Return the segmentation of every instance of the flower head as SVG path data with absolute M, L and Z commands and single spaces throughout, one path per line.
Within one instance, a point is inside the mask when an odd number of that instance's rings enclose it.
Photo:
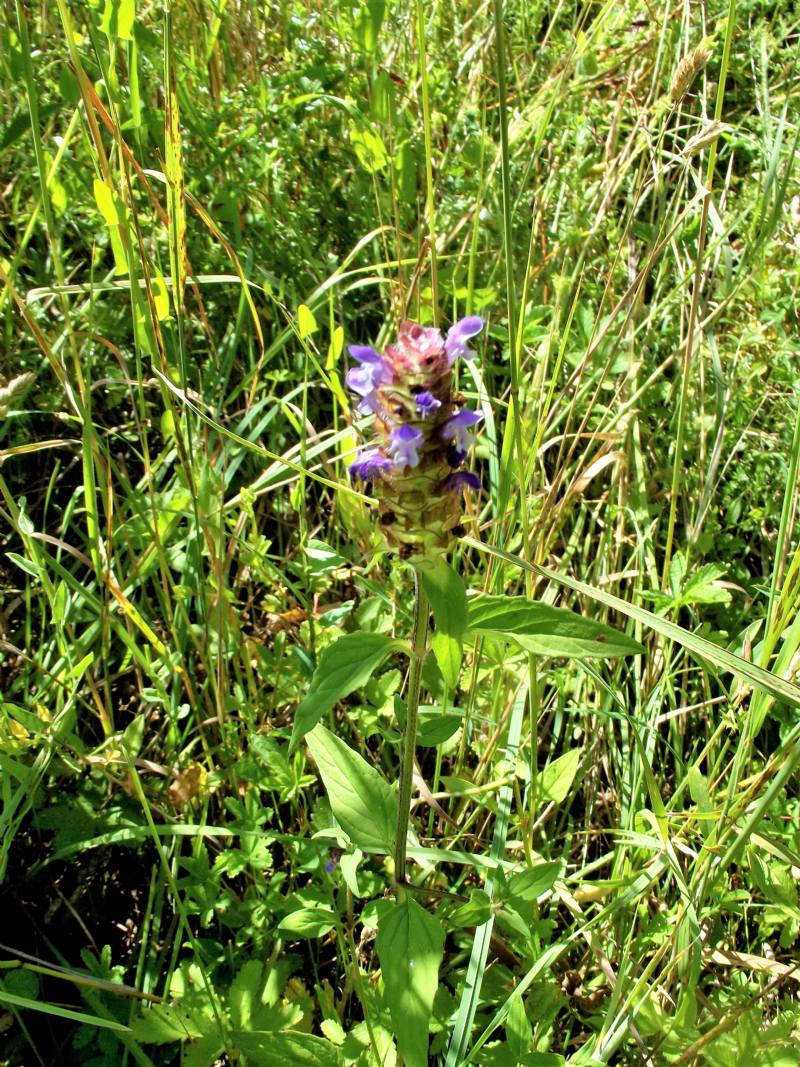
M 380 508 L 380 529 L 384 542 L 417 567 L 445 554 L 463 531 L 461 490 L 481 488 L 478 475 L 459 469 L 465 463 L 476 424 L 483 418 L 479 412 L 461 409 L 454 402 L 452 365 L 457 357 L 472 358 L 467 342 L 484 327 L 481 318 L 471 315 L 453 326 L 445 338 L 438 328 L 406 321 L 400 324 L 396 339 L 380 353 L 366 344 L 348 347 L 355 364 L 346 374 L 347 386 L 356 396 L 358 414 L 375 414 L 371 444 L 350 466 L 351 477 L 370 483 Z
M 433 415 L 442 405 L 440 400 L 433 396 L 431 392 L 427 391 L 423 391 L 416 394 L 415 399 L 416 410 L 423 419 Z
M 391 470 L 393 466 L 392 461 L 381 453 L 379 449 L 375 448 L 359 452 L 357 459 L 350 465 L 349 470 L 351 477 L 360 479 L 364 481 L 371 481 L 385 471 Z
M 389 450 L 393 455 L 396 469 L 401 470 L 405 467 L 417 467 L 420 461 L 418 451 L 424 440 L 424 434 L 419 430 L 407 424 L 404 424 L 391 430 L 390 437 Z
M 400 324 L 396 343 L 386 347 L 386 358 L 399 377 L 410 375 L 414 376 L 440 373 L 446 370 L 448 365 L 445 353 L 445 345 L 440 330 L 434 327 L 426 327 L 407 321 Z
M 477 475 L 471 472 L 465 471 L 461 471 L 450 474 L 442 484 L 445 489 L 453 491 L 458 491 L 467 488 L 478 490 L 481 488 L 481 482 Z
M 453 325 L 448 332 L 444 346 L 448 361 L 451 366 L 457 358 L 461 357 L 468 361 L 472 360 L 476 354 L 468 347 L 468 340 L 482 331 L 484 323 L 482 318 L 478 316 L 468 316 Z

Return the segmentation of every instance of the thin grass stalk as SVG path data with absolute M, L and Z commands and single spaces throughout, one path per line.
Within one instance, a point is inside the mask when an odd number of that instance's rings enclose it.
M 398 801 L 398 813 L 394 856 L 395 882 L 398 887 L 403 887 L 407 880 L 406 872 L 407 842 L 416 740 L 422 667 L 427 649 L 429 604 L 418 571 L 414 569 L 415 598 L 411 656 L 406 704 L 406 724 L 401 756 L 401 768 Z M 397 895 L 402 896 L 402 888 Z
M 662 575 L 662 589 L 668 589 L 671 558 L 673 548 L 678 499 L 681 485 L 690 375 L 694 348 L 701 288 L 703 283 L 703 265 L 711 197 L 716 167 L 718 136 L 711 140 L 705 178 L 705 194 L 702 205 L 686 343 L 684 355 L 674 456 L 670 492 L 670 505 Z M 714 111 L 714 123 L 721 121 L 736 12 L 736 1 L 732 0 L 729 5 L 726 33 Z
M 516 306 L 514 292 L 512 202 L 510 183 L 510 151 L 508 131 L 505 37 L 502 0 L 494 0 L 494 26 L 501 154 L 501 171 L 503 254 L 505 271 L 511 389 L 511 411 L 512 415 L 511 442 L 516 452 L 521 472 L 525 468 L 519 383 L 520 343 L 516 326 Z M 510 466 L 511 452 L 504 435 L 503 452 L 507 465 L 503 472 L 504 491 L 500 494 L 503 505 L 508 498 L 510 487 Z M 529 556 L 528 543 L 527 505 L 524 490 L 520 495 L 523 540 L 525 547 L 525 555 Z
M 424 0 L 416 0 L 416 22 L 417 44 L 420 72 L 425 152 L 426 196 L 426 216 L 430 254 L 433 325 L 438 325 L 439 315 L 439 300 L 434 189 L 432 157 L 432 141 L 425 26 Z
M 765 632 L 768 642 L 772 631 L 776 624 L 776 599 L 779 586 L 783 576 L 791 516 L 794 512 L 797 489 L 797 478 L 800 461 L 800 402 L 798 402 L 795 418 L 788 469 L 775 551 L 775 559 L 772 571 Z M 768 666 L 765 661 L 762 666 Z

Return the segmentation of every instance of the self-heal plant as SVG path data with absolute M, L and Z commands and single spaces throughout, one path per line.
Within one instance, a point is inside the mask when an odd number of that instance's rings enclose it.
M 426 871 L 410 882 L 406 873 L 417 723 L 423 665 L 430 646 L 442 679 L 441 704 L 447 707 L 461 680 L 463 639 L 467 633 L 514 644 L 532 655 L 585 658 L 638 654 L 643 649 L 631 639 L 579 614 L 523 596 L 479 594 L 469 599 L 462 580 L 446 557 L 459 534 L 464 493 L 480 489 L 479 477 L 464 467 L 483 416 L 452 390 L 455 360 L 474 358 L 468 344 L 483 326 L 479 318 L 471 316 L 455 324 L 444 338 L 438 329 L 406 322 L 400 326 L 398 338 L 381 353 L 366 345 L 349 349 L 356 363 L 346 376 L 361 413 L 374 413 L 365 443 L 350 467 L 351 478 L 368 486 L 378 501 L 385 542 L 412 566 L 415 581 L 412 641 L 381 632 L 349 631 L 322 651 L 308 690 L 296 713 L 291 745 L 305 737 L 327 791 L 333 818 L 354 849 L 393 855 L 395 901 L 380 912 L 375 945 L 399 1054 L 408 1067 L 424 1067 L 428 1062 L 428 1031 L 443 953 L 442 908 L 436 915 L 418 902 L 417 895 L 442 891 L 425 887 Z M 396 793 L 382 772 L 319 721 L 341 700 L 368 683 L 387 658 L 396 653 L 408 655 L 409 665 L 403 697 L 395 705 L 403 732 L 398 787 Z M 463 1036 L 470 1033 L 475 1010 L 474 981 L 467 979 L 448 1054 L 448 1065 L 464 1062 Z M 495 831 L 494 860 L 502 859 L 512 787 L 504 785 L 498 805 L 503 821 Z M 515 699 L 508 737 L 509 753 L 517 751 L 525 698 Z M 488 933 L 475 942 L 468 972 L 481 978 L 489 943 Z M 481 907 L 481 930 L 491 931 L 492 912 Z M 489 898 L 496 883 L 490 872 L 485 885 Z M 428 642 L 429 610 L 436 626 Z M 434 785 L 436 791 L 441 763 L 440 748 Z M 351 876 L 355 852 L 346 854 Z
M 443 588 L 453 600 L 453 581 L 459 586 L 455 600 L 463 601 L 463 589 L 457 576 L 446 567 L 445 557 L 461 527 L 462 494 L 466 489 L 479 490 L 481 482 L 475 473 L 458 469 L 465 463 L 481 414 L 464 406 L 453 390 L 453 366 L 458 358 L 475 358 L 467 343 L 482 330 L 483 320 L 471 315 L 452 325 L 445 339 L 437 328 L 403 322 L 396 341 L 381 354 L 370 346 L 352 345 L 348 351 L 357 364 L 347 372 L 346 383 L 358 397 L 357 411 L 361 414 L 374 413 L 374 439 L 349 467 L 352 478 L 369 484 L 380 505 L 381 526 L 388 544 L 413 566 L 415 575 L 415 605 L 410 667 L 405 701 L 406 719 L 399 788 L 394 860 L 398 897 L 402 896 L 406 882 L 406 849 L 422 665 L 427 651 L 428 604 L 425 583 L 432 589 Z M 450 677 L 445 679 L 454 686 L 456 678 Z
M 452 372 L 455 360 L 475 358 L 467 343 L 484 327 L 482 318 L 469 315 L 450 328 L 445 339 L 437 328 L 402 322 L 396 342 L 387 346 L 382 355 L 370 346 L 353 345 L 348 348 L 357 365 L 347 370 L 346 384 L 358 397 L 357 409 L 360 414 L 374 414 L 375 439 L 350 467 L 352 478 L 371 483 L 371 492 L 380 501 L 381 524 L 387 543 L 416 567 L 423 568 L 445 555 L 460 529 L 461 505 L 459 490 L 481 487 L 476 475 L 453 479 L 452 472 L 465 462 L 475 428 L 482 414 L 462 406 L 453 393 Z

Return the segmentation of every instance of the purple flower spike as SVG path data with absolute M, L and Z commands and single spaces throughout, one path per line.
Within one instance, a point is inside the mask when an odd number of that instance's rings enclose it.
M 462 490 L 466 488 L 477 490 L 481 489 L 481 482 L 477 475 L 471 472 L 465 471 L 450 474 L 443 482 L 443 487 L 448 490 Z
M 359 453 L 358 458 L 349 466 L 349 473 L 353 479 L 360 479 L 364 481 L 371 481 L 385 471 L 391 470 L 393 465 L 391 460 L 385 456 L 377 449 L 369 449 Z
M 417 411 L 423 419 L 433 415 L 441 406 L 441 402 L 428 391 L 424 391 L 417 394 L 415 398 L 416 406 Z
M 389 449 L 393 455 L 396 469 L 401 470 L 406 466 L 414 468 L 419 465 L 419 457 L 417 451 L 423 442 L 424 438 L 423 432 L 408 425 L 403 425 L 391 431 Z
M 483 418 L 482 414 L 468 409 L 463 409 L 453 416 L 445 425 L 442 431 L 442 436 L 445 440 L 453 442 L 454 452 L 466 454 L 472 442 L 471 428 Z
M 482 317 L 476 316 L 469 316 L 462 319 L 450 328 L 445 343 L 445 350 L 451 367 L 457 358 L 461 357 L 468 361 L 472 360 L 476 354 L 468 347 L 467 341 L 472 337 L 480 333 L 484 325 Z

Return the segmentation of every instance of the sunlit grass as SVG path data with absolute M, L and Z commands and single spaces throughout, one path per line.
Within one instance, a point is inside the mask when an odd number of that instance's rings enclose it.
M 376 906 L 393 881 L 383 854 L 341 860 L 326 796 L 304 746 L 288 751 L 294 717 L 321 654 L 345 629 L 409 636 L 413 612 L 411 572 L 381 548 L 374 506 L 346 477 L 358 436 L 344 382 L 348 343 L 386 344 L 404 314 L 429 324 L 477 313 L 487 320 L 477 363 L 459 367 L 459 390 L 486 416 L 477 454 L 485 491 L 472 502 L 454 562 L 471 592 L 519 594 L 575 610 L 640 640 L 647 655 L 599 662 L 544 658 L 485 637 L 467 641 L 459 690 L 449 692 L 430 657 L 422 674 L 423 703 L 464 718 L 451 739 L 418 749 L 410 878 L 447 933 L 430 1049 L 436 1064 L 791 1062 L 796 1033 L 798 699 L 797 474 L 800 440 L 793 333 L 797 283 L 797 15 L 786 5 L 645 10 L 639 5 L 328 5 L 149 7 L 58 4 L 11 7 L 2 25 L 1 388 L 25 372 L 35 378 L 0 395 L 3 579 L 0 864 L 9 920 L 0 1000 L 9 1014 L 9 1062 L 173 1063 L 182 1037 L 189 1063 L 306 1061 L 389 1065 L 395 1053 L 374 944 Z M 399 762 L 395 700 L 405 689 L 401 655 L 325 716 L 326 725 L 393 783 Z M 182 1005 L 158 1044 L 123 986 Z M 559 875 L 537 901 L 509 896 L 508 879 L 554 862 Z M 681 95 L 674 90 L 682 59 L 706 40 L 709 54 Z M 291 922 L 324 908 L 323 933 L 297 937 Z M 252 1043 L 260 1031 L 278 1034 L 270 1053 Z

